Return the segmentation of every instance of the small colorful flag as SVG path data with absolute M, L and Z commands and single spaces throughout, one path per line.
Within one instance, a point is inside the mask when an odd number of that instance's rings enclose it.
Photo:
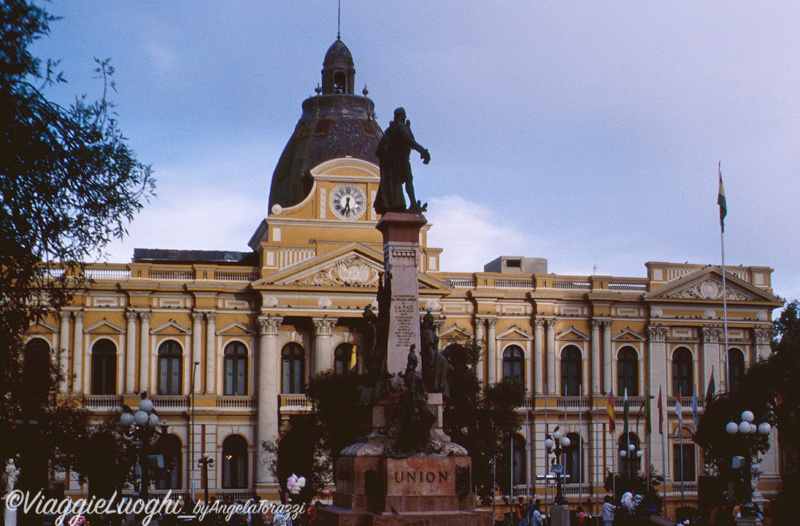
M 649 392 L 649 388 L 647 394 L 644 404 L 644 409 L 646 413 L 645 427 L 646 435 L 652 434 L 651 411 L 651 404 Z
M 698 425 L 698 414 L 697 395 L 697 391 L 695 386 L 693 386 L 693 393 L 691 403 L 692 414 L 693 422 L 696 429 Z
M 675 412 L 678 419 L 678 424 L 680 429 L 682 426 L 682 399 L 681 388 L 679 387 L 675 408 Z
M 608 398 L 607 413 L 609 417 L 609 433 L 613 435 L 615 434 L 615 419 L 614 404 L 614 400 L 612 395 L 609 391 Z
M 659 388 L 658 402 L 657 405 L 659 414 L 658 416 L 659 430 L 659 434 L 663 434 L 663 422 L 664 418 L 663 411 L 663 402 L 661 386 Z
M 624 435 L 623 436 L 627 437 L 629 432 L 629 404 L 627 392 L 627 386 L 624 390 L 623 409 Z
M 719 207 L 720 221 L 721 231 L 724 232 L 724 220 L 727 214 L 727 207 L 726 200 L 721 172 L 721 160 L 719 166 L 719 184 L 718 203 Z
M 714 372 L 713 365 L 705 397 L 705 410 L 707 411 L 709 406 L 713 401 L 715 396 L 716 386 L 715 388 Z

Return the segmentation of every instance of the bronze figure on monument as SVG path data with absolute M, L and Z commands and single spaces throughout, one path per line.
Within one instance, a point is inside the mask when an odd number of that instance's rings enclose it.
M 415 213 L 419 213 L 426 210 L 427 203 L 423 204 L 416 199 L 410 162 L 410 153 L 412 149 L 419 152 L 424 164 L 428 164 L 431 158 L 428 150 L 416 142 L 403 108 L 397 108 L 394 112 L 394 119 L 386 130 L 378 146 L 376 154 L 380 161 L 380 172 L 381 180 L 374 206 L 377 213 L 382 214 L 391 211 L 409 211 Z M 406 207 L 403 191 L 403 184 L 410 200 L 409 206 Z

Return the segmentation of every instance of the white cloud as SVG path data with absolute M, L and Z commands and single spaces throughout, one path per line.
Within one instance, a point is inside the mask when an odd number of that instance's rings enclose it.
M 459 195 L 451 195 L 430 200 L 429 211 L 426 215 L 432 225 L 428 241 L 430 246 L 443 248 L 441 268 L 445 271 L 458 272 L 481 272 L 485 264 L 503 255 L 528 255 L 532 241 L 527 235 L 519 231 L 514 225 L 504 222 L 488 207 L 468 201 Z

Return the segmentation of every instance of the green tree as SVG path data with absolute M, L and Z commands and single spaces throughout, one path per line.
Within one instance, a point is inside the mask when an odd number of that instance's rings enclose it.
M 453 345 L 446 349 L 454 369 L 450 382 L 450 400 L 445 409 L 444 420 L 445 432 L 449 434 L 452 440 L 466 448 L 472 460 L 472 471 L 473 483 L 477 488 L 480 497 L 489 497 L 492 493 L 496 482 L 504 493 L 509 491 L 510 473 L 509 449 L 507 445 L 520 426 L 521 420 L 517 410 L 525 402 L 525 388 L 519 383 L 502 381 L 483 389 L 476 375 L 474 365 L 478 354 L 467 346 Z
M 763 455 L 772 445 L 768 438 L 759 435 L 744 437 L 738 434 L 729 437 L 725 431 L 725 425 L 729 422 L 739 422 L 742 411 L 749 410 L 754 413 L 755 422 L 767 422 L 777 427 L 779 439 L 782 444 L 796 451 L 800 451 L 800 384 L 796 381 L 800 375 L 800 305 L 796 299 L 787 305 L 773 324 L 774 334 L 771 346 L 772 352 L 768 358 L 751 366 L 735 392 L 721 394 L 707 407 L 700 421 L 694 441 L 703 448 L 707 464 L 725 480 L 741 479 L 741 474 L 731 467 L 732 456 L 740 455 L 749 460 L 749 451 Z M 776 519 L 782 516 L 785 521 L 796 520 L 793 501 L 800 484 L 800 474 L 795 473 L 784 476 L 782 492 L 773 504 L 772 509 Z M 739 496 L 746 496 L 749 490 L 749 484 L 739 484 L 736 491 Z
M 81 96 L 66 108 L 46 98 L 45 89 L 66 80 L 57 69 L 59 63 L 34 57 L 29 48 L 35 40 L 48 36 L 51 22 L 57 19 L 43 8 L 23 0 L 0 1 L 0 430 L 0 465 L 5 466 L 8 459 L 16 457 L 21 469 L 19 483 L 41 488 L 47 464 L 64 466 L 74 461 L 78 441 L 86 438 L 85 415 L 58 400 L 55 393 L 60 374 L 41 364 L 59 363 L 53 355 L 49 361 L 24 350 L 22 337 L 31 324 L 64 305 L 84 281 L 79 270 L 84 262 L 100 255 L 108 242 L 125 234 L 125 226 L 152 192 L 154 181 L 149 167 L 139 162 L 120 131 L 107 91 L 114 87 L 111 77 L 113 70 L 108 61 L 98 61 L 97 71 L 103 79 L 103 95 L 94 103 Z M 24 454 L 32 439 L 37 441 L 36 455 Z M 26 368 L 38 369 L 35 382 L 24 375 Z M 0 487 L 5 487 L 5 469 L 1 472 Z M 51 268 L 56 261 L 65 271 Z

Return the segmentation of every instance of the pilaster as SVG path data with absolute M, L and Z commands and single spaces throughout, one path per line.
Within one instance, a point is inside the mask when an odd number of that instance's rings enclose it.
M 125 347 L 124 351 L 125 361 L 125 382 L 124 393 L 131 394 L 136 391 L 135 381 L 136 367 L 136 326 L 137 312 L 128 309 L 125 313 L 127 323 L 126 328 Z
M 75 323 L 73 343 L 73 361 L 74 367 L 73 392 L 79 394 L 84 393 L 84 374 L 83 327 L 84 311 L 75 311 L 73 315 L 75 319 Z
M 263 487 L 274 482 L 269 466 L 269 457 L 266 451 L 260 445 L 276 436 L 278 431 L 278 409 L 280 378 L 280 357 L 277 338 L 280 326 L 284 318 L 278 316 L 265 316 L 258 318 L 259 334 L 259 349 L 257 378 L 258 400 L 257 447 L 255 478 L 257 487 Z
M 68 392 L 69 388 L 69 380 L 70 376 L 69 365 L 69 329 L 71 317 L 71 313 L 67 311 L 60 311 L 59 353 L 60 362 L 59 365 L 61 372 L 61 380 L 59 384 L 59 392 L 64 393 Z
M 215 394 L 217 390 L 216 381 L 216 373 L 215 373 L 217 361 L 216 342 L 216 320 L 217 314 L 213 312 L 207 312 L 205 315 L 207 324 L 206 331 L 206 365 L 205 390 L 206 394 Z
M 314 351 L 314 363 L 315 375 L 322 372 L 333 368 L 332 331 L 338 320 L 335 318 L 330 318 L 326 317 L 312 319 L 315 328 Z

